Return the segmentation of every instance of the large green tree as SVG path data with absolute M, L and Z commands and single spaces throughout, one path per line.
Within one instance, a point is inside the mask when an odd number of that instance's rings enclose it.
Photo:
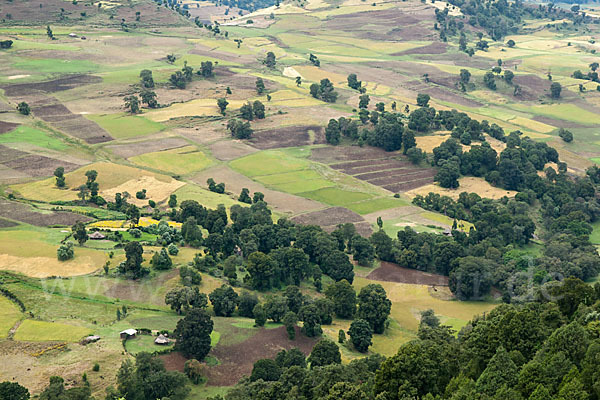
M 201 308 L 192 308 L 187 313 L 184 318 L 178 321 L 174 334 L 176 341 L 175 348 L 188 357 L 199 360 L 203 360 L 209 352 L 211 348 L 211 334 L 213 330 L 213 321 L 205 310 Z
M 383 287 L 379 284 L 369 284 L 362 288 L 358 296 L 358 309 L 357 313 L 358 317 L 367 321 L 375 333 L 380 334 L 384 332 L 385 328 L 385 322 L 391 311 L 391 302 L 387 297 L 387 295 Z

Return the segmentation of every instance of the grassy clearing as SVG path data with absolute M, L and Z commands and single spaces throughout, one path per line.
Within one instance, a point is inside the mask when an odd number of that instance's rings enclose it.
M 91 329 L 83 327 L 52 322 L 39 321 L 28 319 L 21 323 L 14 336 L 14 339 L 20 341 L 55 341 L 76 342 L 83 338 L 83 337 L 92 333 Z
M 343 206 L 362 201 L 367 200 L 373 197 L 373 195 L 361 192 L 357 192 L 345 190 L 335 187 L 330 188 L 325 188 L 310 192 L 299 193 L 301 196 L 326 203 L 326 204 Z
M 427 286 L 378 281 L 386 290 L 388 297 L 392 302 L 391 318 L 395 320 L 401 329 L 416 333 L 419 324 L 420 312 L 431 308 L 441 317 L 442 321 L 451 320 L 455 328 L 463 327 L 473 316 L 487 312 L 495 307 L 497 303 L 489 302 L 463 301 L 453 300 L 449 290 L 443 287 L 438 287 L 436 293 Z M 357 276 L 354 282 L 354 287 L 358 291 L 369 283 L 374 282 Z M 398 349 L 396 345 L 394 352 Z M 398 340 L 402 340 L 401 336 Z
M 157 338 L 152 335 L 137 335 L 136 338 L 127 340 L 125 345 L 127 352 L 134 355 L 140 352 L 152 352 L 165 349 L 173 346 L 172 342 L 168 345 L 158 345 L 153 342 Z
M 13 143 L 26 143 L 53 150 L 61 151 L 66 149 L 69 147 L 58 138 L 40 130 L 27 126 L 20 126 L 10 132 L 0 135 L 0 143 L 3 144 L 9 145 Z
M 171 174 L 182 175 L 186 175 L 190 173 L 199 171 L 206 168 L 212 164 L 212 160 L 194 146 L 187 146 L 170 150 L 148 153 L 130 158 L 129 160 L 138 165 L 165 172 Z
M 5 338 L 8 334 L 9 331 L 22 316 L 18 308 L 14 303 L 3 296 L 0 295 L 0 338 Z
M 87 118 L 95 122 L 117 139 L 123 139 L 147 135 L 149 134 L 158 132 L 164 129 L 163 125 L 140 116 L 135 116 L 123 114 L 104 114 L 100 115 L 96 114 L 85 115 Z

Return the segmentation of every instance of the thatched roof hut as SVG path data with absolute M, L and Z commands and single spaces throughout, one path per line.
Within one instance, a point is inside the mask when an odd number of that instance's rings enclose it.
M 101 233 L 97 231 L 89 235 L 89 239 L 96 240 L 101 240 L 106 238 L 106 236 Z
M 155 344 L 160 345 L 166 345 L 170 343 L 170 340 L 162 334 L 161 334 L 154 340 Z

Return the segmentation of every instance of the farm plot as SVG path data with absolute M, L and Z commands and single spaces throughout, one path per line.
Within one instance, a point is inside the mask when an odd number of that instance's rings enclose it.
M 322 144 L 326 143 L 324 133 L 324 127 L 317 125 L 310 125 L 308 126 L 293 126 L 274 129 L 255 131 L 250 142 L 255 147 L 261 150 L 288 147 L 294 147 L 315 144 Z
M 138 156 L 130 158 L 131 161 L 138 165 L 173 174 L 180 175 L 184 175 L 201 170 L 209 166 L 212 162 L 205 154 L 193 146 L 185 146 L 185 147 L 163 151 L 142 154 Z
M 164 129 L 163 125 L 140 116 L 133 116 L 122 114 L 107 114 L 103 115 L 87 115 L 86 117 L 100 126 L 111 134 L 114 138 L 121 139 L 136 137 L 158 132 Z
M 367 275 L 367 279 L 392 282 L 423 285 L 444 286 L 448 286 L 448 277 L 441 275 L 433 274 L 422 271 L 407 268 L 388 262 L 381 262 L 381 266 Z
M 300 333 L 298 327 L 296 327 L 296 339 L 292 341 L 288 339 L 284 326 L 273 329 L 255 329 L 254 335 L 242 342 L 229 345 L 219 343 L 211 352 L 210 355 L 218 359 L 220 364 L 207 369 L 208 385 L 215 386 L 229 386 L 234 384 L 245 375 L 250 375 L 253 365 L 258 359 L 269 358 L 273 358 L 277 353 L 283 349 L 288 350 L 295 347 L 301 350 L 304 354 L 308 355 L 316 343 L 319 338 L 309 338 Z
M 67 189 L 56 188 L 54 178 L 23 184 L 14 185 L 11 187 L 25 198 L 44 202 L 53 201 L 68 201 L 77 199 L 77 188 L 86 182 L 85 172 L 89 170 L 96 170 L 98 174 L 97 182 L 100 188 L 100 194 L 109 198 L 119 191 L 126 191 L 131 194 L 146 188 L 150 197 L 156 201 L 161 201 L 184 183 L 175 180 L 171 177 L 123 165 L 104 162 L 98 162 L 78 169 L 65 175 Z M 134 198 L 130 200 L 134 202 L 138 199 Z
M 21 313 L 15 304 L 3 296 L 0 296 L 0 338 L 5 338 L 8 334 L 10 329 L 18 322 L 21 317 Z
M 93 331 L 89 328 L 52 322 L 39 321 L 28 319 L 21 323 L 14 336 L 14 340 L 21 341 L 57 341 L 76 342 Z
M 336 229 L 339 224 L 350 223 L 354 224 L 358 233 L 366 237 L 370 236 L 372 232 L 370 224 L 363 219 L 360 215 L 352 211 L 342 207 L 332 207 L 324 210 L 316 211 L 299 215 L 292 218 L 294 222 L 305 225 L 316 225 L 320 226 L 326 231 L 330 232 Z
M 355 180 L 342 173 L 338 173 L 322 165 L 312 162 L 308 158 L 312 149 L 300 147 L 281 150 L 270 150 L 259 152 L 230 162 L 232 168 L 267 186 L 277 190 L 298 195 L 310 199 L 333 206 L 347 206 L 351 204 L 375 198 L 376 189 L 362 184 L 359 180 Z
M 417 188 L 432 183 L 436 172 L 435 169 L 415 167 L 411 162 L 398 160 L 398 154 L 385 152 L 377 149 L 367 149 L 363 152 L 353 148 L 346 153 L 343 149 L 325 147 L 313 150 L 313 158 L 330 161 L 329 166 L 334 169 L 345 173 L 359 179 L 393 192 L 402 192 Z
M 65 211 L 57 212 L 38 210 L 24 203 L 19 203 L 3 199 L 0 199 L 0 216 L 37 226 L 41 226 L 62 225 L 69 226 L 78 221 L 87 222 L 92 219 L 84 215 L 69 212 Z

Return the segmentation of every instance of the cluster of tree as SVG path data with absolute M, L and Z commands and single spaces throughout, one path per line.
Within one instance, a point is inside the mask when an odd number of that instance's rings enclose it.
M 24 100 L 17 105 L 17 111 L 21 114 L 26 116 L 30 114 L 31 112 L 30 106 Z
M 245 188 L 242 188 L 241 192 L 237 200 L 243 203 L 250 204 L 257 203 L 261 201 L 264 201 L 264 194 L 261 192 L 255 192 L 251 198 L 250 195 L 249 189 Z
M 188 380 L 184 374 L 176 371 L 167 371 L 162 360 L 156 356 L 145 352 L 140 352 L 135 357 L 135 361 L 128 359 L 123 362 L 117 373 L 117 388 L 111 387 L 107 388 L 106 393 L 106 400 L 116 400 L 124 398 L 133 400 L 154 399 L 161 399 L 168 398 L 174 400 L 182 400 L 186 398 L 190 390 L 186 385 Z M 59 397 L 50 397 L 50 399 L 61 398 Z
M 310 94 L 315 98 L 331 103 L 335 103 L 339 94 L 334 90 L 333 85 L 329 79 L 326 78 L 321 80 L 319 84 L 313 83 L 310 87 Z
M 169 81 L 173 86 L 179 89 L 185 89 L 188 83 L 192 81 L 193 77 L 193 68 L 187 65 L 187 61 L 184 61 L 184 65 L 181 71 L 177 71 L 170 76 Z
M 213 178 L 208 178 L 207 180 L 207 184 L 209 191 L 216 193 L 221 194 L 225 193 L 225 184 L 224 182 L 216 183 Z
M 251 12 L 261 9 L 270 7 L 274 5 L 279 5 L 279 0 L 219 0 L 219 5 L 226 6 L 232 8 L 237 8 Z
M 320 61 L 317 56 L 311 53 L 310 52 L 309 59 L 309 60 L 314 66 L 319 67 L 320 67 Z
M 263 103 L 257 100 L 252 103 L 249 102 L 243 105 L 240 109 L 240 117 L 251 122 L 254 118 L 259 119 L 265 119 L 265 107 Z
M 520 132 L 513 132 L 505 138 L 507 146 L 498 156 L 496 151 L 485 141 L 480 145 L 472 145 L 470 151 L 464 152 L 456 136 L 460 135 L 461 143 L 470 145 L 472 137 L 477 134 L 478 129 L 460 133 L 460 130 L 453 130 L 452 137 L 433 150 L 433 165 L 440 167 L 435 179 L 443 187 L 458 188 L 458 176 L 463 175 L 471 175 L 484 178 L 493 185 L 510 190 L 525 190 L 542 181 L 537 172 L 544 170 L 545 165 L 550 162 L 559 163 L 557 150 L 544 143 L 534 141 L 528 137 L 521 138 Z
M 249 139 L 253 133 L 253 129 L 248 121 L 243 121 L 234 118 L 228 121 L 227 128 L 230 132 L 232 136 L 237 139 Z
M 371 146 L 382 148 L 387 151 L 395 151 L 404 148 L 404 155 L 411 149 L 416 147 L 416 143 L 413 131 L 404 128 L 404 124 L 402 121 L 402 114 L 385 112 L 382 104 L 378 107 L 383 112 L 372 111 L 370 114 L 366 109 L 361 109 L 359 115 L 364 124 L 368 123 L 366 119 L 362 118 L 365 114 L 372 117 L 369 119 L 371 123 L 369 127 L 364 127 L 359 134 L 358 125 L 355 120 L 342 117 L 338 120 L 332 119 L 329 122 L 325 132 L 327 142 L 334 145 L 339 144 L 342 137 L 343 136 L 353 141 L 357 141 L 359 145 L 367 144 Z
M 212 400 L 232 400 L 256 398 L 351 399 L 385 399 L 396 400 L 413 398 L 428 399 L 558 399 L 594 399 L 600 395 L 598 365 L 600 354 L 599 328 L 600 324 L 600 287 L 593 288 L 578 280 L 568 280 L 561 284 L 549 284 L 547 289 L 551 296 L 544 295 L 545 291 L 540 289 L 534 301 L 520 305 L 502 305 L 483 316 L 477 317 L 463 328 L 457 337 L 449 326 L 441 324 L 439 319 L 430 309 L 422 313 L 417 338 L 401 346 L 395 356 L 385 359 L 377 354 L 342 365 L 338 345 L 327 340 L 319 341 L 307 359 L 297 350 L 280 352 L 274 360 L 260 360 L 255 363 L 251 376 L 242 380 L 223 397 L 218 396 Z
M 585 74 L 580 71 L 581 70 L 576 70 L 572 75 L 573 78 L 577 79 L 590 80 L 594 82 L 600 82 L 597 70 L 598 70 L 599 66 L 599 62 L 592 62 L 589 66 L 590 70 Z
M 449 3 L 460 8 L 461 12 L 468 18 L 468 22 L 470 26 L 483 28 L 493 40 L 500 40 L 507 35 L 517 33 L 523 20 L 528 19 L 550 19 L 555 20 L 574 17 L 572 13 L 559 7 L 555 7 L 554 4 L 536 6 L 521 2 L 509 2 L 505 0 L 498 1 L 482 0 L 451 0 Z M 460 29 L 460 21 L 455 17 L 449 16 L 447 12 L 440 11 L 435 14 L 439 23 L 449 24 L 448 20 L 456 19 L 457 28 Z
M 352 73 L 353 74 L 349 74 L 347 78 L 348 86 L 353 89 L 358 90 L 360 93 L 364 93 L 367 89 L 362 86 L 362 81 L 359 81 L 356 74 Z

